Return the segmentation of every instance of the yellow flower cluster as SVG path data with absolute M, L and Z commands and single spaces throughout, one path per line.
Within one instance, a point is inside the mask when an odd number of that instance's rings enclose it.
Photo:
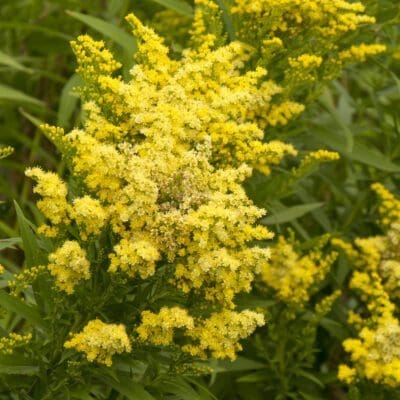
M 86 257 L 86 252 L 80 246 L 78 242 L 74 241 L 65 241 L 61 247 L 60 247 L 54 252 L 49 255 L 49 263 L 47 267 L 52 275 L 55 277 L 55 282 L 57 287 L 69 294 L 73 293 L 75 286 L 82 280 L 87 280 L 91 277 L 90 268 L 90 264 Z
M 217 313 L 213 313 L 210 318 L 201 321 L 191 330 L 187 330 L 187 335 L 194 340 L 194 344 L 184 345 L 183 350 L 195 356 L 205 358 L 209 356 L 216 358 L 228 358 L 232 360 L 236 358 L 236 352 L 242 350 L 239 340 L 247 337 L 252 334 L 257 327 L 266 324 L 263 315 L 249 310 L 238 312 L 226 310 Z
M 260 59 L 259 63 L 269 69 L 269 76 L 276 80 L 282 81 L 282 71 L 285 71 L 283 82 L 284 93 L 290 98 L 298 98 L 299 93 L 304 97 L 308 92 L 313 90 L 313 85 L 330 80 L 339 74 L 343 64 L 352 61 L 364 61 L 367 56 L 375 55 L 385 51 L 385 46 L 381 45 L 354 44 L 351 33 L 361 29 L 366 25 L 373 24 L 375 19 L 365 14 L 365 8 L 361 2 L 352 2 L 344 0 L 234 0 L 231 10 L 234 16 L 234 23 L 239 39 L 259 50 Z M 261 49 L 258 43 L 263 43 Z
M 400 200 L 398 199 L 391 193 L 380 183 L 374 183 L 371 187 L 378 196 L 380 200 L 379 212 L 381 215 L 381 221 L 383 225 L 388 226 L 394 223 L 400 223 Z
M 0 338 L 0 354 L 12 354 L 16 348 L 28 345 L 32 338 L 32 334 L 22 335 L 15 333 L 10 333 L 10 334 L 4 337 Z
M 100 201 L 89 196 L 86 195 L 80 198 L 75 198 L 73 201 L 73 205 L 70 212 L 70 218 L 76 221 L 80 229 L 79 231 L 82 239 L 86 240 L 89 235 L 93 234 L 98 235 L 101 231 L 106 222 L 107 216 L 106 212 L 101 205 Z
M 380 184 L 374 184 L 373 188 L 378 194 L 382 201 L 380 209 L 387 230 L 384 236 L 357 238 L 354 242 L 354 246 L 339 239 L 334 239 L 333 244 L 343 249 L 353 263 L 356 269 L 351 278 L 350 287 L 360 294 L 360 297 L 368 313 L 358 313 L 352 312 L 349 317 L 349 321 L 359 330 L 358 338 L 351 338 L 344 341 L 342 346 L 350 355 L 353 366 L 341 365 L 339 369 L 339 378 L 345 382 L 350 383 L 358 378 L 365 378 L 374 382 L 394 387 L 400 387 L 400 323 L 395 313 L 396 307 L 395 301 L 400 297 L 400 255 L 399 248 L 400 228 L 398 216 L 399 202 L 395 197 Z
M 37 202 L 37 205 L 39 209 L 49 220 L 52 224 L 57 225 L 63 223 L 67 225 L 69 221 L 68 214 L 67 192 L 68 193 L 66 184 L 60 179 L 56 173 L 42 171 L 40 168 L 30 168 L 25 171 L 26 176 L 30 177 L 36 180 L 37 184 L 34 189 L 34 192 L 42 196 L 42 199 Z
M 44 272 L 47 268 L 44 266 L 35 266 L 30 268 L 26 268 L 21 272 L 17 274 L 14 274 L 14 281 L 9 281 L 8 285 L 10 289 L 10 294 L 17 295 L 18 291 L 22 291 L 31 285 L 38 277 L 40 273 Z M 2 267 L 0 267 L 0 272 L 1 274 Z
M 321 149 L 315 151 L 309 152 L 301 161 L 298 167 L 293 169 L 292 172 L 294 178 L 299 178 L 307 174 L 322 162 L 326 162 L 337 161 L 340 157 L 339 153 Z
M 73 335 L 71 339 L 64 343 L 65 348 L 73 348 L 80 352 L 85 353 L 88 361 L 92 362 L 94 361 L 107 366 L 112 366 L 112 355 L 131 351 L 131 344 L 124 325 L 118 324 L 107 324 L 98 319 L 96 319 L 89 322 L 82 331 Z
M 312 286 L 323 280 L 330 268 L 336 257 L 336 253 L 324 254 L 319 247 L 303 255 L 295 250 L 295 246 L 282 236 L 279 236 L 276 244 L 271 250 L 271 259 L 262 267 L 261 276 L 262 283 L 275 290 L 278 298 L 286 303 L 300 305 L 305 303 L 309 298 Z
M 359 45 L 353 45 L 347 50 L 340 52 L 339 57 L 341 61 L 347 61 L 347 60 L 363 62 L 366 61 L 367 57 L 376 55 L 386 51 L 386 46 L 378 44 L 369 44 L 371 45 L 364 44 Z
M 322 57 L 310 54 L 303 54 L 296 58 L 289 57 L 288 61 L 289 65 L 292 69 L 291 74 L 291 79 L 302 80 L 308 80 L 312 81 L 316 80 L 317 76 L 316 72 L 321 65 L 323 61 Z
M 168 345 L 172 343 L 175 329 L 182 328 L 189 330 L 193 329 L 194 325 L 194 319 L 189 315 L 187 310 L 177 307 L 163 307 L 157 314 L 149 311 L 142 312 L 142 322 L 136 330 L 140 339 L 158 345 Z
M 141 340 L 157 345 L 170 345 L 173 341 L 174 331 L 180 327 L 186 340 L 191 342 L 182 346 L 183 351 L 190 353 L 191 355 L 203 358 L 210 356 L 217 358 L 230 358 L 232 360 L 236 358 L 236 352 L 242 349 L 239 340 L 248 336 L 259 326 L 261 326 L 265 323 L 263 315 L 249 310 L 245 310 L 240 313 L 226 309 L 220 312 L 212 313 L 210 317 L 206 319 L 196 318 L 191 317 L 186 310 L 178 307 L 167 308 L 163 307 L 158 314 L 147 311 L 142 312 L 142 322 L 136 330 Z
M 8 146 L 4 147 L 1 147 L 0 150 L 0 159 L 7 157 L 13 153 L 14 151 L 14 149 L 12 147 Z

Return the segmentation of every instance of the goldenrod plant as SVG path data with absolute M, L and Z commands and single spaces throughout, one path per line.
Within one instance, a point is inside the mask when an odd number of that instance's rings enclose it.
M 352 398 L 358 394 L 359 382 L 367 381 L 378 387 L 397 387 L 396 343 L 398 324 L 396 313 L 397 279 L 396 246 L 398 201 L 378 183 L 373 188 L 381 196 L 386 235 L 356 240 L 354 247 L 339 237 L 320 207 L 339 194 L 318 171 L 340 163 L 349 154 L 328 144 L 311 143 L 293 131 L 314 120 L 306 113 L 309 106 L 348 65 L 374 59 L 387 50 L 386 42 L 373 33 L 377 22 L 368 4 L 339 0 L 236 0 L 154 1 L 139 5 L 111 1 L 107 8 L 110 19 L 134 9 L 126 18 L 133 35 L 109 22 L 72 10 L 68 15 L 119 43 L 119 49 L 86 33 L 74 35 L 71 45 L 76 57 L 76 74 L 64 89 L 73 91 L 82 104 L 62 93 L 61 106 L 68 116 L 20 111 L 37 128 L 33 146 L 39 147 L 44 133 L 47 149 L 57 150 L 57 158 L 44 153 L 38 160 L 33 150 L 24 165 L 25 177 L 21 206 L 15 201 L 17 231 L 7 223 L 0 226 L 12 238 L 0 239 L 0 249 L 6 249 L 0 268 L 0 399 L 135 399 L 228 400 Z M 337 273 L 343 262 L 342 249 L 354 260 L 354 272 Z M 346 296 L 361 301 L 350 315 L 350 324 L 342 320 L 343 309 L 352 305 Z M 33 204 L 28 199 L 27 182 L 33 182 Z M 0 156 L 9 156 L 12 150 L 4 146 Z M 23 254 L 13 254 L 17 245 L 23 250 Z M 288 222 L 294 230 L 281 229 Z M 302 220 L 310 212 L 314 219 Z

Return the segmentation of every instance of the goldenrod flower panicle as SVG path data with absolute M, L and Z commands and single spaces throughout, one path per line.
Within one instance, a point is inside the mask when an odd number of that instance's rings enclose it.
M 49 263 L 47 267 L 52 275 L 55 277 L 55 282 L 57 287 L 69 294 L 73 293 L 76 285 L 81 281 L 90 279 L 91 275 L 90 268 L 90 264 L 86 256 L 86 252 L 80 246 L 78 242 L 74 241 L 65 241 L 57 250 L 49 255 Z
M 308 301 L 313 285 L 323 280 L 336 258 L 337 254 L 333 252 L 325 254 L 318 248 L 304 255 L 297 252 L 293 244 L 286 240 L 283 236 L 279 236 L 277 244 L 270 250 L 272 254 L 270 260 L 263 265 L 261 272 L 261 279 L 264 284 L 276 290 L 278 298 L 287 303 L 301 305 Z
M 348 49 L 341 52 L 340 51 L 339 58 L 342 61 L 348 61 L 346 60 L 361 62 L 365 62 L 368 57 L 377 55 L 382 53 L 386 51 L 386 46 L 381 44 L 361 44 L 359 45 L 353 45 Z
M 32 334 L 28 333 L 30 334 L 23 335 L 16 333 L 13 332 L 8 335 L 0 338 L 0 354 L 4 354 L 8 355 L 13 353 L 15 349 L 25 346 L 29 344 L 32 338 Z
M 63 224 L 67 224 L 69 221 L 68 213 L 69 207 L 67 200 L 68 189 L 66 184 L 60 179 L 56 173 L 50 172 L 45 172 L 39 168 L 29 168 L 25 171 L 25 175 L 36 180 L 37 184 L 34 188 L 34 192 L 38 194 L 43 198 L 37 202 L 38 208 L 51 223 L 55 225 Z
M 400 387 L 400 348 L 399 344 L 400 336 L 400 323 L 396 314 L 396 301 L 400 296 L 400 270 L 399 238 L 400 228 L 399 219 L 400 201 L 380 183 L 374 183 L 371 188 L 377 193 L 381 200 L 380 212 L 383 218 L 383 224 L 386 231 L 384 235 L 364 238 L 356 238 L 353 245 L 336 238 L 334 243 L 343 249 L 356 268 L 351 278 L 350 288 L 360 295 L 361 300 L 365 307 L 365 313 L 351 312 L 349 316 L 349 323 L 353 324 L 358 331 L 358 337 L 346 339 L 343 343 L 344 350 L 350 354 L 351 366 L 344 364 L 340 366 L 338 377 L 346 383 L 351 383 L 357 379 L 366 379 L 375 383 L 395 387 Z
M 142 239 L 133 240 L 126 239 L 122 239 L 114 248 L 115 253 L 111 254 L 110 257 L 111 261 L 109 269 L 110 272 L 116 272 L 119 270 L 126 272 L 129 276 L 133 277 L 137 274 L 144 280 L 155 273 L 155 264 L 160 258 L 160 254 L 156 246 L 148 240 Z
M 70 212 L 70 217 L 77 223 L 80 228 L 81 239 L 86 240 L 89 235 L 98 235 L 102 231 L 107 219 L 107 212 L 101 204 L 100 201 L 89 196 L 87 195 L 74 199 Z
M 73 348 L 78 351 L 85 353 L 86 357 L 89 362 L 95 362 L 108 366 L 112 366 L 112 358 L 114 354 L 120 354 L 126 352 L 131 352 L 131 344 L 124 325 L 120 324 L 107 324 L 98 319 L 90 321 L 81 332 L 72 335 L 71 339 L 64 343 L 65 348 Z
M 14 150 L 11 146 L 7 146 L 5 147 L 1 147 L 0 150 L 0 159 L 6 158 L 14 152 Z
M 400 223 L 400 200 L 398 199 L 388 190 L 380 183 L 374 183 L 371 187 L 378 196 L 380 200 L 379 212 L 381 216 L 381 220 L 382 224 L 387 226 L 393 223 Z
M 210 355 L 215 358 L 228 358 L 232 360 L 236 359 L 236 352 L 242 349 L 239 340 L 249 336 L 256 328 L 265 324 L 264 315 L 248 310 L 238 312 L 225 310 L 218 313 L 214 313 L 207 319 L 198 322 L 193 329 L 189 329 L 186 334 L 195 341 L 195 344 L 185 345 L 183 350 L 195 356 L 205 358 Z
M 105 45 L 103 41 L 95 41 L 88 35 L 80 35 L 76 40 L 71 42 L 72 49 L 74 50 L 78 64 L 77 73 L 82 74 L 85 79 L 92 79 L 99 75 L 109 75 L 121 67 L 121 64 L 114 60 L 113 56 L 109 50 L 105 49 Z
M 149 311 L 142 311 L 142 323 L 136 328 L 136 332 L 138 333 L 140 340 L 149 342 L 158 345 L 168 345 L 173 342 L 174 330 L 179 329 L 191 330 L 194 326 L 194 319 L 189 315 L 187 310 L 179 307 L 163 307 L 157 314 Z

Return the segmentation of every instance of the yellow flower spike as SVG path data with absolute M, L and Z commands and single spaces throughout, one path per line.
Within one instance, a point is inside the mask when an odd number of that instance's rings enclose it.
M 81 332 L 73 334 L 71 339 L 64 343 L 64 347 L 69 349 L 72 348 L 80 352 L 85 353 L 88 361 L 106 365 L 108 367 L 112 365 L 112 358 L 114 354 L 120 354 L 126 352 L 131 352 L 131 344 L 124 325 L 120 324 L 107 324 L 98 319 L 90 321 Z

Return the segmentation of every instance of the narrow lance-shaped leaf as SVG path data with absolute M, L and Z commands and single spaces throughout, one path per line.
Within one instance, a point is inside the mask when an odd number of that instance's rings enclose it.
M 20 103 L 25 103 L 37 106 L 39 106 L 43 107 L 44 103 L 38 100 L 33 97 L 26 94 L 9 86 L 1 84 L 0 85 L 0 101 L 3 100 L 15 102 Z
M 122 47 L 128 54 L 133 55 L 136 51 L 137 47 L 137 43 L 135 38 L 120 28 L 108 22 L 98 18 L 80 13 L 79 12 L 67 11 L 68 15 L 82 22 L 95 30 L 108 37 L 114 41 Z
M 0 52 L 0 65 L 4 65 L 12 68 L 16 70 L 25 72 L 30 73 L 32 73 L 32 70 L 26 67 L 18 61 L 13 57 L 1 51 Z
M 309 204 L 297 205 L 292 207 L 288 207 L 262 219 L 260 223 L 267 225 L 275 224 L 286 223 L 301 217 L 309 212 L 321 207 L 324 203 L 311 203 Z
M 189 17 L 193 16 L 193 10 L 191 6 L 189 4 L 182 0 L 151 0 L 165 7 L 173 10 L 181 14 Z

